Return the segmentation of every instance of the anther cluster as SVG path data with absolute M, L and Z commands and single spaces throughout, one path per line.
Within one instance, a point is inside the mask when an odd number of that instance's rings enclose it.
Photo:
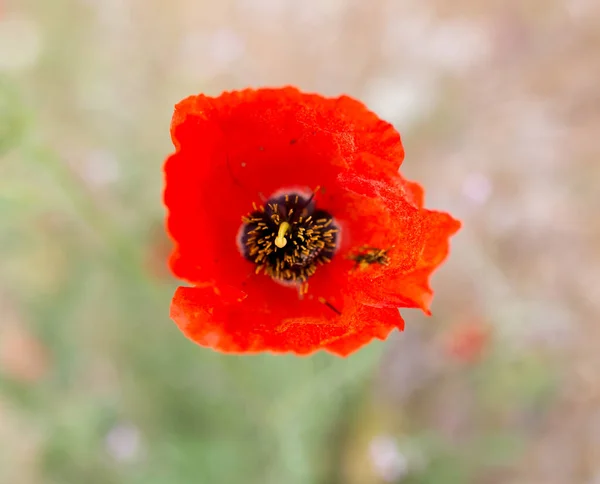
M 313 199 L 314 195 L 309 198 L 296 193 L 291 193 L 271 198 L 261 207 L 254 205 L 254 211 L 241 218 L 244 224 L 242 231 L 241 244 L 244 257 L 256 265 L 256 273 L 263 272 L 274 279 L 289 282 L 305 283 L 316 271 L 318 266 L 330 262 L 335 252 L 339 230 L 335 225 L 333 217 L 325 211 L 317 210 Z

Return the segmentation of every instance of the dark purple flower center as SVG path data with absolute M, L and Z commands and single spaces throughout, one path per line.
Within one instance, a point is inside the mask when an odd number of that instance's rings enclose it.
M 257 274 L 261 271 L 276 280 L 303 283 L 316 272 L 318 266 L 330 262 L 336 250 L 340 229 L 334 224 L 334 219 L 328 212 L 317 209 L 312 196 L 308 198 L 298 193 L 291 193 L 271 198 L 261 207 L 254 206 L 255 210 L 242 218 L 244 224 L 241 233 L 241 247 L 244 257 L 255 264 Z

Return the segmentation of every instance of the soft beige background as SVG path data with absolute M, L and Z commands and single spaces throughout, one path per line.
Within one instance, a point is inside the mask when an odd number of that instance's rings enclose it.
M 600 2 L 593 0 L 448 1 L 436 0 L 176 0 L 4 0 L 0 14 L 0 483 L 369 483 L 600 484 L 600 87 Z M 171 149 L 168 130 L 173 104 L 188 94 L 284 83 L 330 95 L 345 93 L 358 97 L 402 132 L 407 154 L 403 172 L 426 186 L 428 206 L 449 211 L 464 221 L 464 228 L 454 240 L 452 257 L 432 281 L 436 292 L 432 319 L 406 310 L 407 331 L 343 361 L 322 354 L 313 359 L 224 357 L 190 345 L 166 317 L 173 286 L 162 262 L 169 247 L 162 234 L 161 162 Z M 450 346 L 466 327 L 487 334 L 481 357 L 466 363 Z

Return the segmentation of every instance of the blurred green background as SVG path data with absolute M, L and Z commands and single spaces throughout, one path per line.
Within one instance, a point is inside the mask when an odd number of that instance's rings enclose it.
M 0 484 L 194 484 L 198 483 L 301 484 L 596 484 L 600 483 L 600 172 L 598 134 L 600 130 L 600 3 L 593 0 L 459 1 L 427 0 L 221 0 L 6 0 L 0 3 Z M 173 105 L 188 94 L 263 85 L 289 84 L 330 95 L 348 92 L 400 129 L 408 153 L 403 172 L 426 186 L 428 207 L 449 211 L 464 221 L 464 229 L 453 239 L 452 256 L 432 280 L 436 295 L 431 319 L 413 310 L 402 311 L 408 328 L 343 360 L 323 353 L 305 359 L 288 356 L 223 356 L 186 341 L 167 316 L 175 285 L 164 265 L 170 246 L 163 233 L 162 160 L 171 150 L 169 126 Z

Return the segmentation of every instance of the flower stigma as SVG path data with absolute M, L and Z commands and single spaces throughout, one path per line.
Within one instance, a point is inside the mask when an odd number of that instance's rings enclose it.
M 275 245 L 279 248 L 283 248 L 287 244 L 287 240 L 284 236 L 290 227 L 290 224 L 287 222 L 282 222 L 279 227 L 278 235 L 277 236 L 274 241 Z
M 254 210 L 242 218 L 243 225 L 240 230 L 239 243 L 242 254 L 245 258 L 256 265 L 255 272 L 262 272 L 278 282 L 305 284 L 309 277 L 313 275 L 319 266 L 330 262 L 337 249 L 339 234 L 334 218 L 328 212 L 316 208 L 314 193 L 309 197 L 296 192 L 273 196 L 260 207 L 254 204 Z

